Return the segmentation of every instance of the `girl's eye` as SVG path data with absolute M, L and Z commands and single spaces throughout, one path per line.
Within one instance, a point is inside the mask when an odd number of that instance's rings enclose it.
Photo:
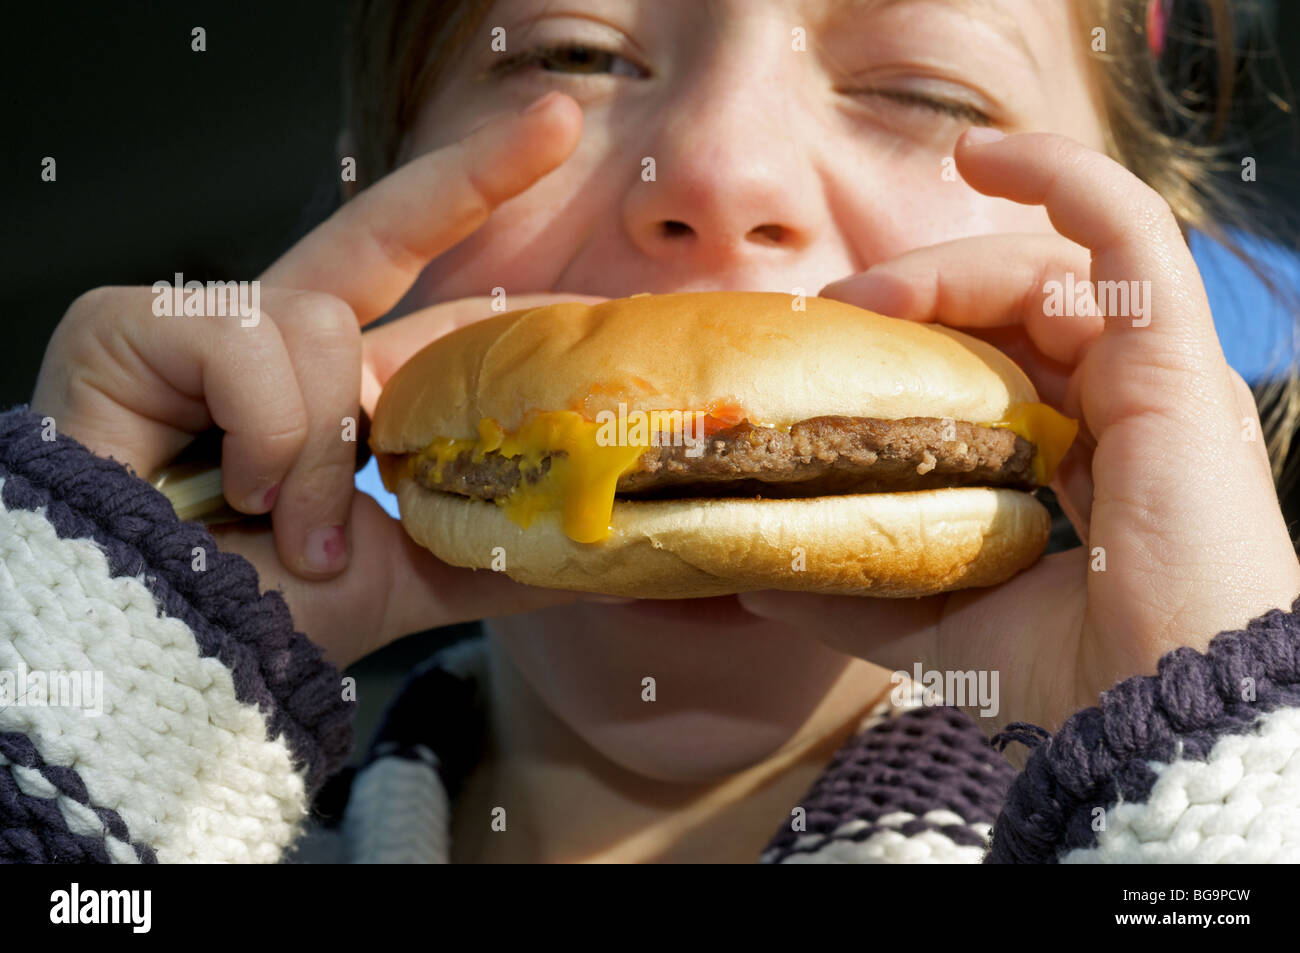
M 609 50 L 582 44 L 566 44 L 555 46 L 534 48 L 510 57 L 496 64 L 492 70 L 493 74 L 500 76 L 536 67 L 547 72 L 586 75 L 605 74 L 644 78 L 649 74 L 627 59 Z
M 853 95 L 878 98 L 905 106 L 924 110 L 978 126 L 993 126 L 993 120 L 984 112 L 971 104 L 952 99 L 947 99 L 909 90 L 868 88 L 848 91 Z

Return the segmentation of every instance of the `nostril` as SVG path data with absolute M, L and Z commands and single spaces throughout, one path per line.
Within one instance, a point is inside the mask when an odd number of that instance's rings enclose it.
M 748 237 L 752 240 L 774 244 L 783 244 L 787 239 L 788 231 L 785 227 L 778 224 L 764 224 L 751 230 Z
M 693 234 L 693 229 L 687 224 L 683 222 L 675 220 L 665 220 L 660 226 L 662 235 L 666 238 L 677 238 L 687 236 Z

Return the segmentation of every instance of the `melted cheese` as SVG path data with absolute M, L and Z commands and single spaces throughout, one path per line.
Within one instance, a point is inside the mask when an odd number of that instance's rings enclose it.
M 564 533 L 576 542 L 595 543 L 608 537 L 618 478 L 632 467 L 652 442 L 647 434 L 619 445 L 600 437 L 602 426 L 571 410 L 535 414 L 517 430 L 507 433 L 491 418 L 480 421 L 478 439 L 436 438 L 419 456 L 434 462 L 434 479 L 441 481 L 445 465 L 468 451 L 476 463 L 493 451 L 516 461 L 524 478 L 507 498 L 498 501 L 510 519 L 525 529 L 542 513 L 559 512 Z M 1040 402 L 1013 406 L 1005 419 L 984 426 L 1008 428 L 1037 447 L 1033 465 L 1035 479 L 1041 484 L 1048 483 L 1077 432 L 1077 423 Z M 709 426 L 710 412 L 699 412 L 704 434 L 719 428 Z M 545 458 L 551 458 L 547 472 L 534 480 Z M 408 475 L 416 464 L 414 455 L 408 461 Z
M 1041 403 L 1020 403 L 1012 406 L 1002 420 L 986 424 L 985 426 L 1008 429 L 1035 445 L 1036 451 L 1032 464 L 1035 480 L 1040 485 L 1046 485 L 1050 483 L 1058 466 L 1076 437 L 1078 429 L 1078 421 L 1064 416 L 1048 405 Z
M 515 460 L 524 478 L 507 498 L 499 501 L 509 518 L 525 529 L 542 513 L 559 511 L 565 535 L 578 542 L 596 542 L 608 536 L 617 480 L 649 447 L 648 439 L 641 445 L 607 445 L 596 436 L 601 426 L 570 410 L 535 414 L 516 431 L 507 433 L 491 418 L 480 421 L 478 440 L 438 438 L 422 454 L 434 462 L 434 479 L 440 481 L 445 464 L 471 450 L 474 462 L 481 462 L 490 451 Z M 550 457 L 548 472 L 536 479 L 529 479 L 538 474 L 546 457 Z

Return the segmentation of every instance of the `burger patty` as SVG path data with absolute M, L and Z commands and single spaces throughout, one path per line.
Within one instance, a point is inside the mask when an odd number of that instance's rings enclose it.
M 1009 430 L 922 416 L 893 420 L 826 415 L 801 421 L 787 430 L 755 426 L 746 421 L 711 435 L 698 456 L 688 456 L 689 447 L 650 447 L 617 482 L 617 496 L 635 498 L 757 496 L 776 498 L 816 496 L 841 493 L 895 492 L 977 485 L 1032 489 L 1033 444 Z M 552 457 L 543 457 L 539 466 L 520 473 L 519 460 L 491 452 L 478 462 L 468 450 L 443 465 L 439 480 L 432 460 L 419 458 L 414 477 L 425 488 L 491 500 L 509 495 L 523 479 L 534 483 L 549 470 Z

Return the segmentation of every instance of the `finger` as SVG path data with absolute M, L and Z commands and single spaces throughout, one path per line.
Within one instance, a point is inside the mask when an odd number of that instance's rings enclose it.
M 362 338 L 363 352 L 362 406 L 372 415 L 380 392 L 394 372 L 416 353 L 433 341 L 460 327 L 504 313 L 497 299 L 489 296 L 477 296 L 438 304 L 415 312 L 365 333 Z M 511 295 L 506 299 L 509 310 L 522 310 L 565 301 L 596 304 L 608 299 L 596 296 L 551 292 Z
M 1243 448 L 1236 392 L 1218 340 L 1199 273 L 1172 211 L 1160 196 L 1116 162 L 1062 136 L 1023 134 L 989 141 L 990 132 L 966 132 L 955 152 L 960 174 L 977 190 L 1023 203 L 1043 205 L 1057 231 L 1091 251 L 1091 275 L 1106 326 L 1081 360 L 1079 394 L 1083 419 L 1098 440 L 1093 462 L 1094 491 L 1089 542 L 1105 548 L 1112 571 L 1089 573 L 1089 592 L 1095 605 L 1113 610 L 1105 619 L 1111 637 L 1124 641 L 1159 632 L 1156 649 L 1175 644 L 1169 607 L 1211 632 L 1236 628 L 1267 609 L 1291 604 L 1300 575 L 1269 473 L 1257 451 Z M 1134 607 L 1133 592 L 1160 593 Z
M 232 507 L 246 513 L 265 513 L 273 506 L 279 485 L 306 443 L 308 432 L 308 411 L 294 382 L 292 363 L 287 347 L 273 321 L 258 321 L 268 329 L 249 342 L 215 341 L 217 348 L 231 348 L 223 355 L 210 351 L 203 367 L 203 393 L 215 425 L 222 430 L 222 492 Z M 227 335 L 253 330 L 231 327 Z
M 763 618 L 781 622 L 841 652 L 893 669 L 909 667 L 917 660 L 935 660 L 937 647 L 934 641 L 945 596 L 916 599 L 883 599 L 771 590 L 740 593 L 737 598 L 745 609 Z
M 196 365 L 202 349 L 192 335 L 174 342 L 175 328 L 160 325 L 150 312 L 153 293 L 142 288 L 99 287 L 78 296 L 55 327 L 39 370 L 30 408 L 50 417 L 58 431 L 76 439 L 98 456 L 113 458 L 146 477 L 173 458 L 193 439 L 193 434 L 211 426 L 213 420 L 202 398 Z M 143 310 L 145 327 L 132 327 Z
M 1255 444 L 1256 458 L 1260 465 L 1271 469 L 1267 446 L 1256 400 L 1251 388 L 1235 369 L 1228 368 L 1236 395 L 1239 417 L 1241 424 L 1242 439 Z
M 278 327 L 292 361 L 294 378 L 307 413 L 307 434 L 302 448 L 284 477 L 273 511 L 273 528 L 278 551 L 285 566 L 305 578 L 321 578 L 336 575 L 348 562 L 346 520 L 352 498 L 358 419 L 358 396 L 360 385 L 361 331 L 351 310 L 339 299 L 319 293 L 300 292 L 285 296 L 270 317 Z
M 1090 280 L 1097 285 L 1114 282 L 1115 294 L 1100 304 L 1104 324 L 1114 343 L 1108 347 L 1117 362 L 1109 369 L 1113 385 L 1096 394 L 1099 416 L 1092 421 L 1096 433 L 1119 417 L 1154 409 L 1150 401 L 1156 397 L 1161 411 L 1180 417 L 1189 403 L 1189 394 L 1221 391 L 1223 359 L 1199 275 L 1174 215 L 1163 198 L 1113 160 L 1064 137 L 1047 134 L 1023 134 L 985 143 L 967 133 L 959 142 L 955 155 L 962 175 L 977 190 L 1025 204 L 1042 204 L 1059 233 L 1090 250 Z M 1173 386 L 1151 387 L 1153 371 Z
M 566 591 L 539 589 L 515 583 L 498 573 L 451 568 L 412 542 L 400 526 L 370 496 L 360 492 L 352 496 L 347 520 L 354 557 L 343 572 L 329 579 L 309 579 L 291 573 L 279 558 L 274 536 L 252 522 L 224 524 L 210 527 L 222 550 L 239 553 L 255 565 L 262 589 L 279 591 L 287 602 L 296 628 L 322 646 L 328 659 L 341 668 L 403 636 L 441 626 L 580 601 L 586 597 Z
M 1051 485 L 1062 511 L 1066 515 L 1080 540 L 1085 546 L 1089 543 L 1092 508 L 1095 489 L 1092 477 L 1093 449 L 1077 438 L 1060 462 Z
M 1023 328 L 1016 326 L 981 328 L 964 328 L 963 332 L 986 342 L 1012 359 L 1030 378 L 1038 395 L 1039 399 L 1059 409 L 1068 416 L 1078 419 L 1079 413 L 1078 404 L 1070 402 L 1068 386 L 1074 371 L 1072 366 L 1052 359 L 1041 353 L 1028 337 Z
M 267 511 L 266 495 L 288 470 L 305 440 L 307 415 L 297 388 L 283 383 L 294 379 L 292 365 L 280 333 L 272 321 L 235 322 L 199 317 L 162 318 L 152 314 L 153 292 L 148 288 L 102 288 L 81 297 L 61 323 L 47 353 L 59 355 L 60 368 L 39 385 L 31 406 L 52 413 L 60 430 L 79 439 L 94 452 L 128 463 L 144 477 L 168 462 L 197 433 L 215 425 L 226 431 L 222 448 L 229 465 L 222 468 L 222 490 L 230 505 L 247 514 Z M 271 308 L 278 295 L 269 288 L 264 303 Z
M 965 330 L 1020 325 L 1038 350 L 1052 360 L 1073 365 L 1085 347 L 1102 329 L 1103 321 L 1088 308 L 1077 308 L 1072 294 L 1069 308 L 1054 309 L 1050 289 L 1055 281 L 1061 289 L 1087 286 L 1090 264 L 1088 250 L 1059 236 L 1034 234 L 969 237 L 916 249 L 823 288 L 821 295 L 842 300 L 879 313 L 911 320 L 934 322 Z
M 499 204 L 521 192 L 563 162 L 579 142 L 582 110 L 571 98 L 553 92 L 539 99 L 523 112 L 491 121 L 459 142 L 414 159 L 353 199 L 286 253 L 260 277 L 264 284 L 327 292 L 347 302 L 362 325 L 389 311 L 405 294 L 428 262 L 476 230 Z

